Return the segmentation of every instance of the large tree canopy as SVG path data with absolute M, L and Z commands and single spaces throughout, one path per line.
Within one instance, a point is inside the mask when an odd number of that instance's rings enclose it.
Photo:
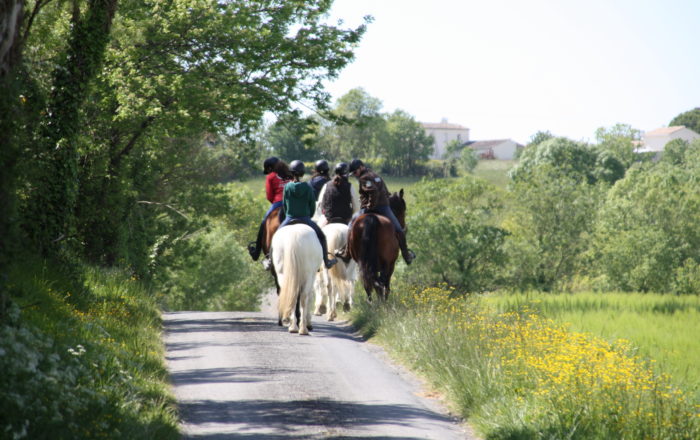
M 29 3 L 22 22 L 23 64 L 16 72 L 22 86 L 11 95 L 23 104 L 28 120 L 23 126 L 12 126 L 22 148 L 16 163 L 31 164 L 16 175 L 21 184 L 3 182 L 3 193 L 14 185 L 22 188 L 24 230 L 42 247 L 52 247 L 71 242 L 81 252 L 107 263 L 122 261 L 125 253 L 148 254 L 155 242 L 164 244 L 185 234 L 192 210 L 215 209 L 217 205 L 203 199 L 201 188 L 214 183 L 210 164 L 225 148 L 241 150 L 222 154 L 232 157 L 255 154 L 251 136 L 265 112 L 286 113 L 295 101 L 324 109 L 329 101 L 321 81 L 333 77 L 353 59 L 353 51 L 365 30 L 364 24 L 354 29 L 327 22 L 332 0 L 260 0 L 232 1 L 184 0 L 59 2 L 48 0 Z M 243 142 L 216 142 L 216 152 L 210 148 L 210 140 L 237 137 Z

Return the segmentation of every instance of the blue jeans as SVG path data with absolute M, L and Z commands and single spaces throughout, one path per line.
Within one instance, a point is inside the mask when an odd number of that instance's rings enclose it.
M 350 231 L 357 217 L 361 214 L 372 213 L 376 213 L 384 216 L 388 218 L 392 223 L 396 231 L 403 235 L 404 231 L 398 220 L 391 209 L 389 205 L 378 206 L 370 210 L 365 208 L 361 208 L 352 218 L 348 226 Z
M 274 210 L 279 207 L 283 206 L 283 201 L 280 201 L 272 203 L 270 207 L 264 216 L 262 220 L 263 224 L 264 223 L 271 213 Z

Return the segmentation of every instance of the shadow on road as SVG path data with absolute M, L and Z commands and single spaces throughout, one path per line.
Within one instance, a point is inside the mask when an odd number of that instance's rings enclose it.
M 208 424 L 226 424 L 235 421 L 242 427 L 236 434 L 222 434 L 193 436 L 188 438 L 222 439 L 227 438 L 247 439 L 245 438 L 286 439 L 309 438 L 308 434 L 304 437 L 299 437 L 297 432 L 308 432 L 309 428 L 316 426 L 322 431 L 343 430 L 370 427 L 376 425 L 410 426 L 415 420 L 443 422 L 450 422 L 450 419 L 430 411 L 404 405 L 366 404 L 326 400 L 302 400 L 281 402 L 262 400 L 247 400 L 238 402 L 226 402 L 206 401 L 194 402 L 181 405 L 181 414 L 185 423 Z M 354 437 L 330 435 L 322 438 L 336 440 L 354 438 L 389 439 L 393 440 L 406 439 L 414 439 L 414 437 L 373 436 Z M 245 425 L 258 427 L 263 426 L 275 434 L 246 433 Z

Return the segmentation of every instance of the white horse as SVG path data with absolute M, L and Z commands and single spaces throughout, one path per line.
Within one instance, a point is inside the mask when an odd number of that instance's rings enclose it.
M 327 321 L 333 321 L 337 317 L 336 304 L 339 302 L 343 304 L 345 312 L 349 310 L 352 305 L 352 298 L 354 283 L 357 277 L 357 265 L 353 259 L 346 263 L 339 259 L 337 264 L 330 269 L 326 269 L 322 266 L 317 276 L 315 288 L 316 292 L 316 305 L 314 314 L 320 315 L 327 311 Z M 322 228 L 327 241 L 328 249 L 333 250 L 343 248 L 347 242 L 348 232 L 347 225 L 340 223 L 331 223 Z
M 297 332 L 302 335 L 308 335 L 311 325 L 313 297 L 313 287 L 316 273 L 322 262 L 322 249 L 315 232 L 309 226 L 301 224 L 283 226 L 273 235 L 271 250 L 273 264 L 278 277 L 280 288 L 278 307 L 280 323 L 287 325 L 291 333 Z M 298 321 L 294 312 L 298 305 L 300 314 Z

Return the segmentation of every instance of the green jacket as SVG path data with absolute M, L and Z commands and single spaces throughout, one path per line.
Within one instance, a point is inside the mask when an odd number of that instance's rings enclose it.
M 314 213 L 316 204 L 313 189 L 307 182 L 290 182 L 285 185 L 283 195 L 283 201 L 287 218 L 288 217 L 311 217 Z

